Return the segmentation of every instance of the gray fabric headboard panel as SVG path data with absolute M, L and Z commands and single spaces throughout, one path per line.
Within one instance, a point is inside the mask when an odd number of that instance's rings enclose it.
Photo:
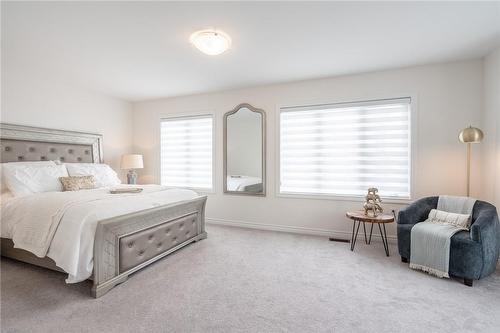
M 1 148 L 1 162 L 35 161 L 60 160 L 61 162 L 72 163 L 82 162 L 83 163 L 93 163 L 92 149 L 92 145 L 82 145 L 58 143 L 51 143 L 32 141 L 2 139 L 0 144 Z
M 10 124 L 0 123 L 0 157 L 2 163 L 9 162 L 29 161 L 60 160 L 61 162 L 72 163 L 78 162 L 87 163 L 102 163 L 102 136 L 97 134 L 32 127 Z

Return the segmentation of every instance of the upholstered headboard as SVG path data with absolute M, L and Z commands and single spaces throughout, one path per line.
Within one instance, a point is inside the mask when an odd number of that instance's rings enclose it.
M 102 135 L 87 133 L 51 129 L 0 123 L 0 159 L 2 163 L 8 162 L 29 161 L 58 160 L 62 162 L 71 163 L 79 162 L 86 163 L 102 163 Z

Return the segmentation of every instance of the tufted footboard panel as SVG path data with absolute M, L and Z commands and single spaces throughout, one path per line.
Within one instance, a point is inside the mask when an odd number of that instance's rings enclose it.
M 121 237 L 119 241 L 119 272 L 122 273 L 184 242 L 197 234 L 197 213 L 193 213 L 153 227 Z
M 121 216 L 98 222 L 94 246 L 94 284 L 91 292 L 96 298 L 103 295 L 116 285 L 125 281 L 129 275 L 159 259 L 193 242 L 206 238 L 204 215 L 206 197 L 200 197 L 195 199 L 158 207 Z

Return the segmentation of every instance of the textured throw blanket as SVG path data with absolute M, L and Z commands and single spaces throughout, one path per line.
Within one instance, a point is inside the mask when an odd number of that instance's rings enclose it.
M 465 197 L 451 196 L 444 195 L 439 197 L 437 209 L 443 211 L 460 214 L 464 214 L 471 215 L 472 213 L 473 207 L 476 201 L 477 200 L 469 197 Z
M 412 229 L 411 234 L 411 241 L 410 268 L 424 271 L 441 278 L 445 277 L 449 279 L 449 262 L 451 238 L 455 233 L 467 229 L 463 227 L 458 227 L 450 224 L 432 223 L 429 219 L 421 223 L 417 223 Z M 437 210 L 453 213 L 471 215 L 476 200 L 466 197 L 439 196 Z

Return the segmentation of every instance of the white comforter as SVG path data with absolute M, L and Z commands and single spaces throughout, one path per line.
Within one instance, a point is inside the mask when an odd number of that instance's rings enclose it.
M 70 192 L 48 192 L 35 194 L 24 197 L 14 198 L 2 203 L 1 237 L 12 239 L 15 247 L 29 251 L 40 257 L 48 256 L 54 260 L 56 265 L 68 273 L 67 283 L 74 283 L 82 281 L 90 277 L 93 269 L 93 249 L 96 226 L 98 221 L 136 211 L 176 202 L 193 199 L 199 196 L 195 191 L 169 188 L 157 185 L 142 185 L 144 192 L 137 194 L 110 194 L 108 188 Z

